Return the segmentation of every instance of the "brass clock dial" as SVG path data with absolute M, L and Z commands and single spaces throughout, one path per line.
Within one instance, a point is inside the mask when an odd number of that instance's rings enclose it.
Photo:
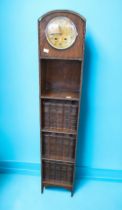
M 51 19 L 47 25 L 45 32 L 48 43 L 53 47 L 57 49 L 66 49 L 73 45 L 73 44 L 75 41 L 78 34 L 77 31 L 75 24 L 68 18 L 63 16 L 58 16 L 60 17 L 56 17 L 52 19 Z

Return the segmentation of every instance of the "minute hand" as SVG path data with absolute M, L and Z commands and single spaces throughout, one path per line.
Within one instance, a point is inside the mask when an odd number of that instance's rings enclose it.
M 62 33 L 58 32 L 56 33 L 50 33 L 50 35 L 54 35 L 57 34 L 62 35 Z

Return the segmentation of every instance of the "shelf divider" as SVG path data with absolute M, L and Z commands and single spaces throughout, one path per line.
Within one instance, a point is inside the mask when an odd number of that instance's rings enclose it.
M 74 164 L 75 163 L 74 160 L 70 160 L 58 159 L 50 158 L 42 157 L 42 160 L 52 161 L 65 163 L 69 163 Z
M 64 130 L 50 129 L 46 129 L 42 128 L 41 131 L 44 132 L 56 133 L 67 134 L 77 135 L 77 131 L 72 131 Z
M 72 184 L 70 184 L 66 182 L 67 183 L 58 181 L 53 180 L 55 181 L 49 180 L 43 180 L 43 184 L 46 186 L 55 186 L 62 187 L 66 188 L 70 190 L 72 189 Z
M 52 91 L 48 91 L 44 93 L 42 93 L 41 98 L 44 99 L 53 99 L 64 100 L 75 101 L 79 101 L 79 93 L 77 92 L 72 92 L 64 91 L 66 92 Z

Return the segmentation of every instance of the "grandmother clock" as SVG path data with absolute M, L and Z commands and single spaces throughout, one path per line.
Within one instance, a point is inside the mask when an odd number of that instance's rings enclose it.
M 84 50 L 85 28 L 86 22 L 84 18 L 75 12 L 64 10 L 57 10 L 46 13 L 38 21 L 39 54 L 39 73 L 40 95 L 40 117 L 41 161 L 41 173 L 42 177 L 41 181 L 42 193 L 44 187 L 53 186 L 64 187 L 71 191 L 72 196 L 73 192 L 75 176 L 76 152 L 79 120 L 80 102 L 82 82 L 83 64 Z

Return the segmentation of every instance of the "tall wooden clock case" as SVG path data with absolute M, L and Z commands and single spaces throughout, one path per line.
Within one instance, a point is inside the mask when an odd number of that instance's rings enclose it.
M 41 161 L 41 188 L 43 193 L 43 187 L 53 186 L 64 187 L 71 191 L 71 196 L 73 194 L 75 175 L 76 154 L 79 120 L 80 102 L 82 83 L 84 50 L 85 28 L 86 23 L 85 18 L 74 12 L 65 10 L 58 10 L 45 13 L 38 21 L 39 68 L 39 76 L 40 98 L 40 117 Z

